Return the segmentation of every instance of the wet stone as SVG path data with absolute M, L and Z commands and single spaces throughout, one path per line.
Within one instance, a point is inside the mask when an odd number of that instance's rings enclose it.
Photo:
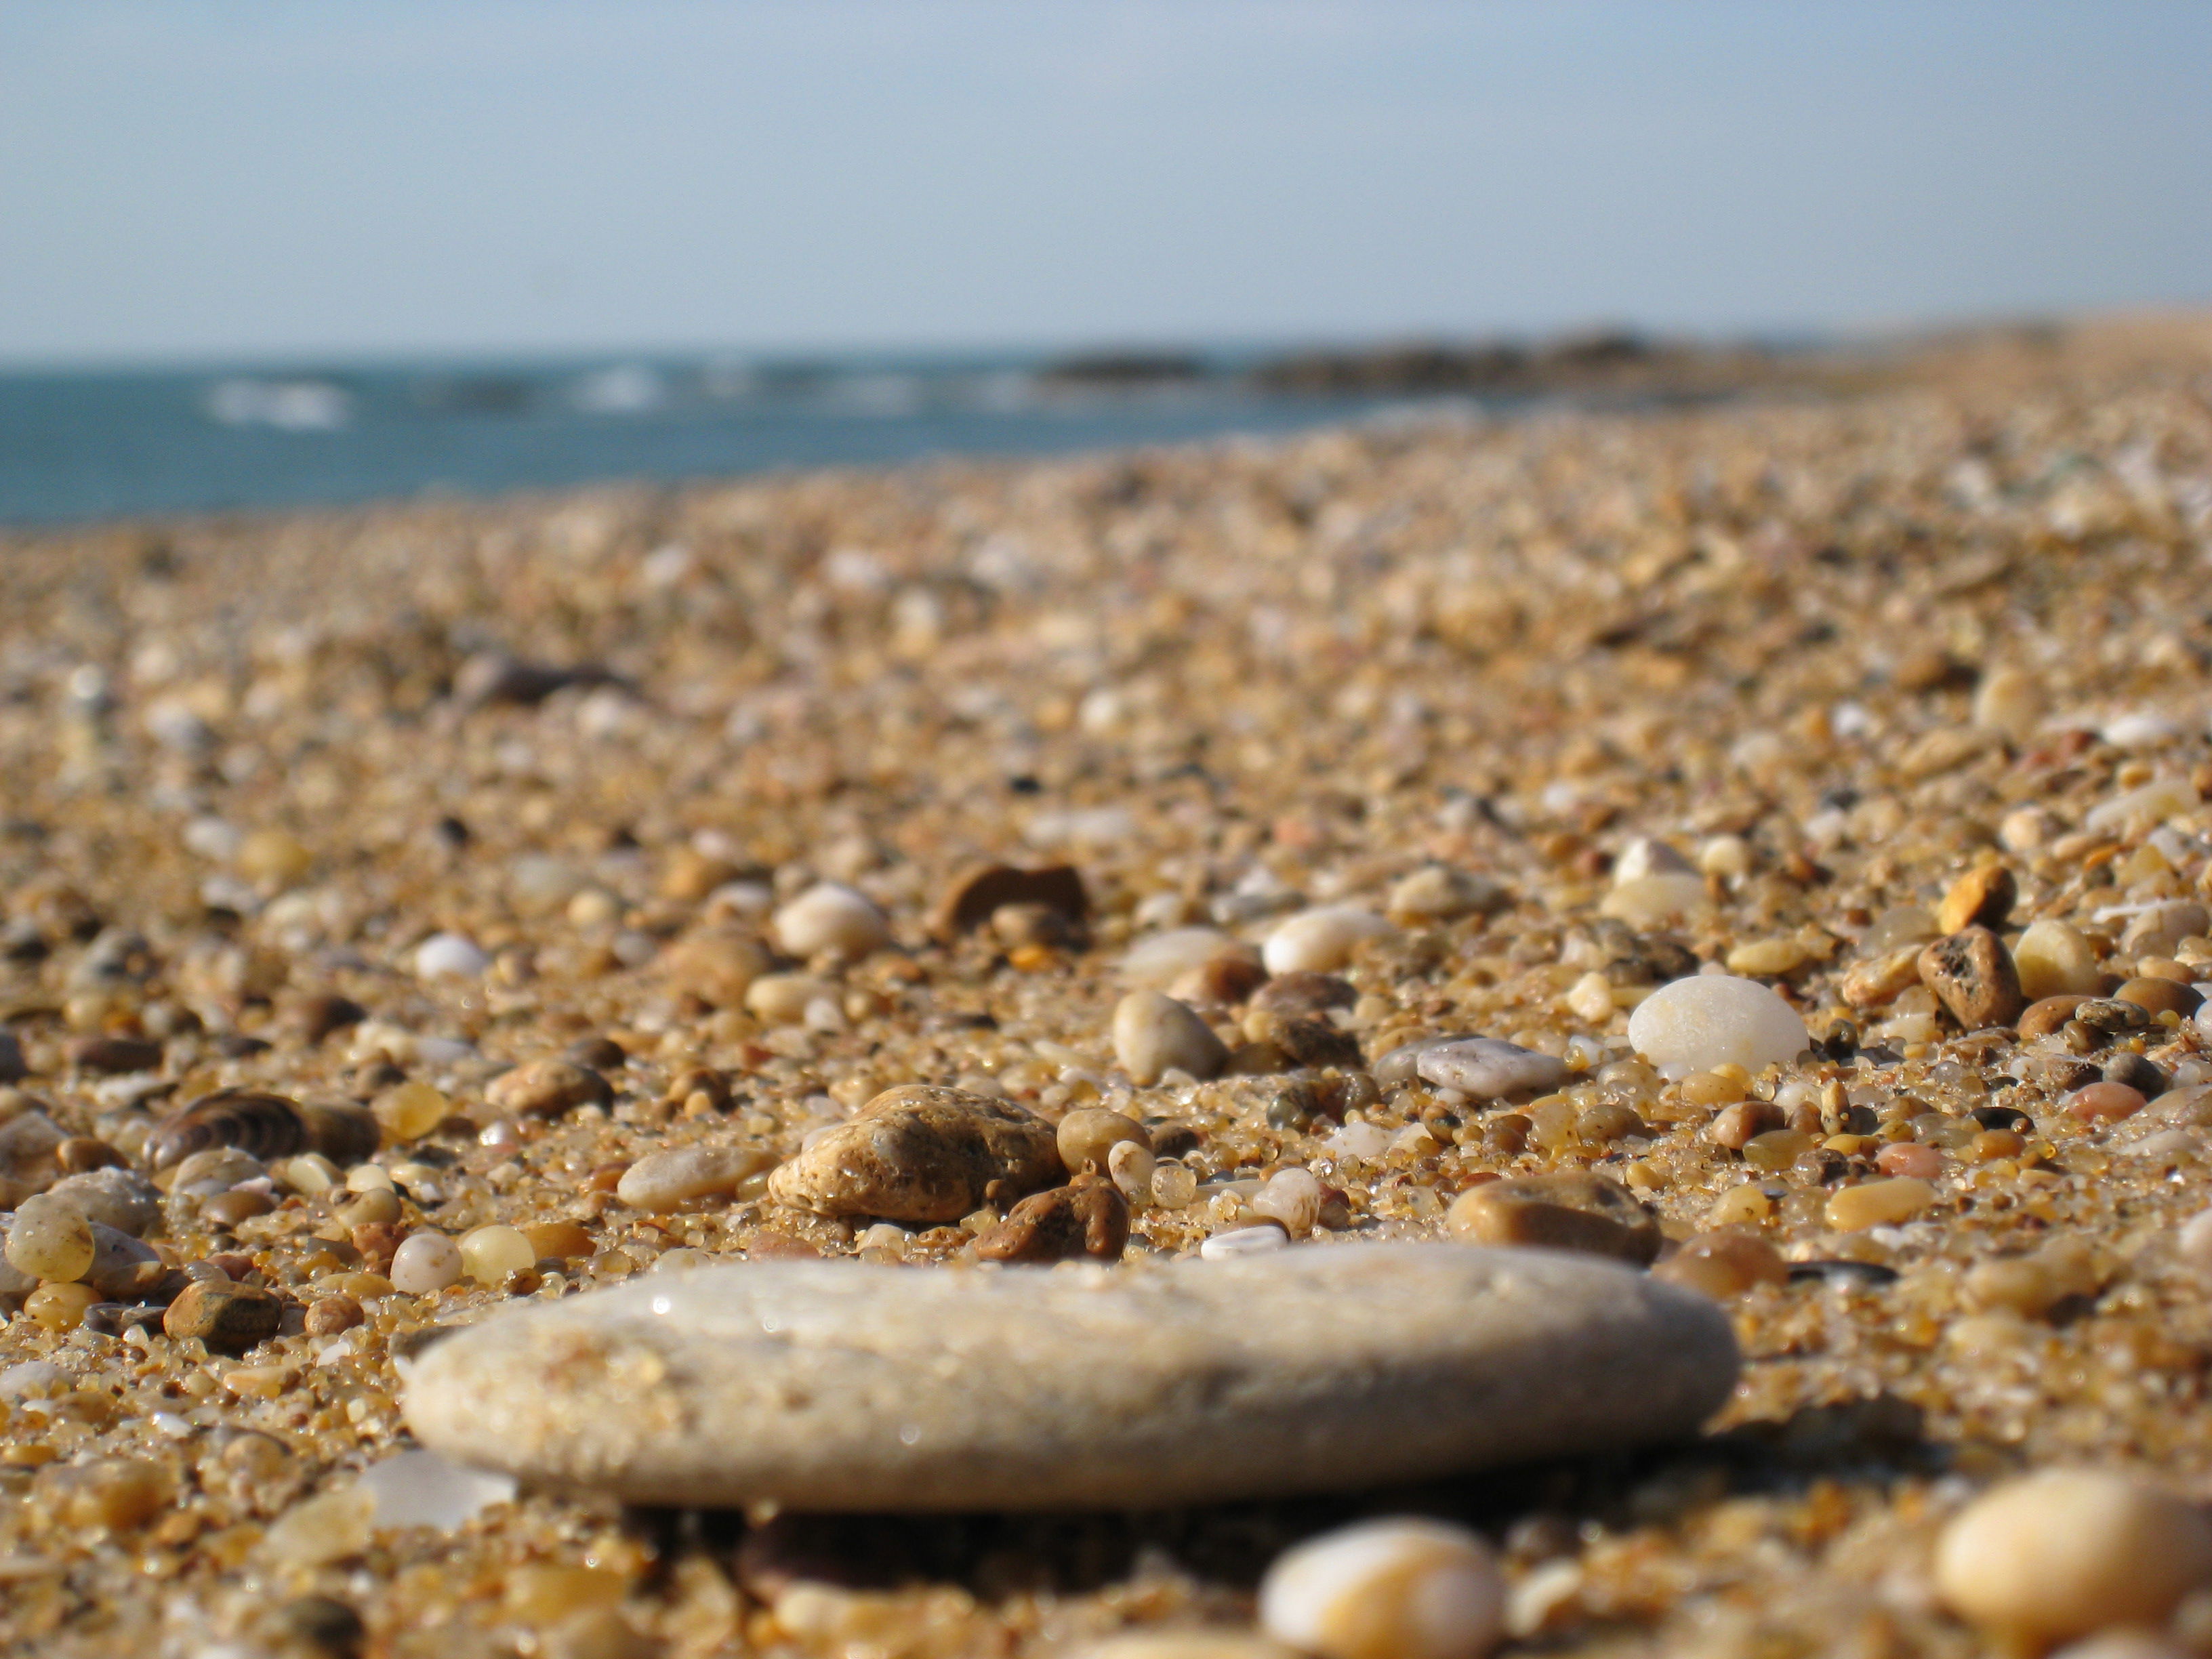
M 872 1216 L 903 1223 L 951 1223 L 991 1203 L 1009 1204 L 1062 1177 L 1054 1127 L 1018 1105 L 949 1088 L 912 1084 L 887 1091 L 870 1100 L 857 1118 L 833 1127 L 771 1176 L 769 1194 L 775 1202 L 830 1216 Z
M 173 1339 L 198 1338 L 216 1352 L 237 1354 L 276 1334 L 282 1323 L 283 1306 L 277 1296 L 264 1289 L 239 1285 L 198 1282 L 188 1285 L 169 1306 L 161 1322 L 164 1331 Z
M 640 1503 L 728 1507 L 771 1500 L 793 1510 L 910 1510 L 1149 1505 L 1352 1486 L 1680 1436 L 1727 1399 L 1738 1364 L 1727 1321 L 1710 1301 L 1596 1261 L 1562 1255 L 1414 1243 L 1281 1249 L 1257 1257 L 1139 1267 L 931 1272 L 850 1263 L 749 1262 L 505 1314 L 444 1340 L 419 1357 L 407 1389 L 406 1418 L 422 1443 L 462 1462 Z M 1286 1435 L 1306 1449 L 1285 1459 Z
M 976 1237 L 976 1254 L 986 1261 L 1045 1263 L 1083 1256 L 1111 1262 L 1121 1259 L 1129 1236 L 1130 1212 L 1126 1198 L 1109 1180 L 1087 1170 L 1075 1176 L 1069 1185 L 1035 1194 L 1018 1202 L 1006 1217 Z

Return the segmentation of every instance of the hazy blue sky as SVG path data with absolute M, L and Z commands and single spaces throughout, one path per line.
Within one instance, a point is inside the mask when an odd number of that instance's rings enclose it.
M 1532 331 L 1606 319 L 1705 330 L 1836 325 L 2212 298 L 2212 6 L 2203 0 L 1885 3 L 1228 0 L 679 3 L 677 0 L 0 1 L 0 360 L 22 362 L 654 346 L 927 346 Z

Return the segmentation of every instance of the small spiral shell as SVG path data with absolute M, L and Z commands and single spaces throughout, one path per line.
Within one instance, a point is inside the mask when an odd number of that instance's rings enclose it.
M 228 1089 L 198 1100 L 158 1124 L 148 1139 L 147 1151 L 152 1170 L 166 1170 L 194 1153 L 216 1146 L 234 1146 L 263 1161 L 293 1155 L 309 1147 L 309 1127 L 299 1108 L 289 1100 L 273 1095 Z

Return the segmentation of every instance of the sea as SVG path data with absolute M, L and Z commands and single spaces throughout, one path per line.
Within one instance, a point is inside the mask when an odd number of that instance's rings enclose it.
M 1251 385 L 1231 352 L 1172 359 L 1098 359 L 1082 368 L 1039 356 L 792 359 L 627 356 L 586 360 L 0 374 L 0 526 L 23 526 L 176 514 L 278 509 L 443 494 L 475 496 L 621 479 L 670 482 L 821 466 L 887 464 L 933 457 L 1030 456 L 1291 431 L 1406 408 L 1405 400 L 1372 395 L 1272 393 Z

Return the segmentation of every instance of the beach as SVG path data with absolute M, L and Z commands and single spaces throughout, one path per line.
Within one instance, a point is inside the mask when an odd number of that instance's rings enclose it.
M 2211 1500 L 2212 1226 L 2212 1036 L 2197 1013 L 2212 965 L 2212 322 L 2186 314 L 1958 336 L 1857 378 L 1641 410 L 1420 414 L 1304 434 L 1122 452 L 0 532 L 0 1017 L 18 1060 L 0 1098 L 0 1147 L 16 1212 L 67 1176 L 135 1169 L 160 1195 L 130 1296 L 29 1275 L 0 1329 L 0 1641 L 39 1654 L 1048 1655 L 1132 1629 L 1252 1626 L 1257 1577 L 1283 1548 L 1339 1521 L 1410 1511 L 1472 1524 L 1502 1561 L 1510 1652 L 1965 1655 L 1980 1650 L 1931 1561 L 1943 1527 L 1991 1482 L 2055 1464 L 2141 1470 L 2196 1504 Z M 971 1271 L 998 1216 L 904 1223 L 780 1202 L 769 1178 L 889 1089 L 938 1085 L 1045 1120 L 1111 1110 L 1145 1131 L 1122 1273 L 1271 1225 L 1297 1251 L 1468 1236 L 1457 1200 L 1502 1177 L 1602 1176 L 1653 1218 L 1651 1273 L 1721 1302 L 1743 1358 L 1732 1395 L 1695 1440 L 1389 1487 L 1082 1513 L 821 1516 L 641 1507 L 574 1484 L 459 1498 L 451 1524 L 409 1524 L 355 1483 L 408 1447 L 406 1378 L 447 1328 L 714 1262 L 825 1257 L 931 1274 Z M 1629 1023 L 1662 986 L 1720 975 L 1765 986 L 1806 1034 L 1772 1062 L 1643 1064 Z M 1559 1082 L 1491 1098 L 1382 1061 L 1425 1038 L 1479 1036 L 1557 1061 Z M 1139 988 L 1177 1000 L 1212 1033 L 1143 1065 L 1115 1011 Z M 695 1146 L 742 1158 L 702 1190 L 621 1195 L 645 1158 Z M 252 1340 L 169 1318 L 189 1279 L 267 1313 Z M 2171 1613 L 2175 1651 L 2212 1651 L 2212 1590 Z M 418 1233 L 459 1241 L 452 1275 L 408 1273 Z M 968 902 L 989 867 L 1075 872 Z M 238 1102 L 326 1103 L 322 1119 Z

